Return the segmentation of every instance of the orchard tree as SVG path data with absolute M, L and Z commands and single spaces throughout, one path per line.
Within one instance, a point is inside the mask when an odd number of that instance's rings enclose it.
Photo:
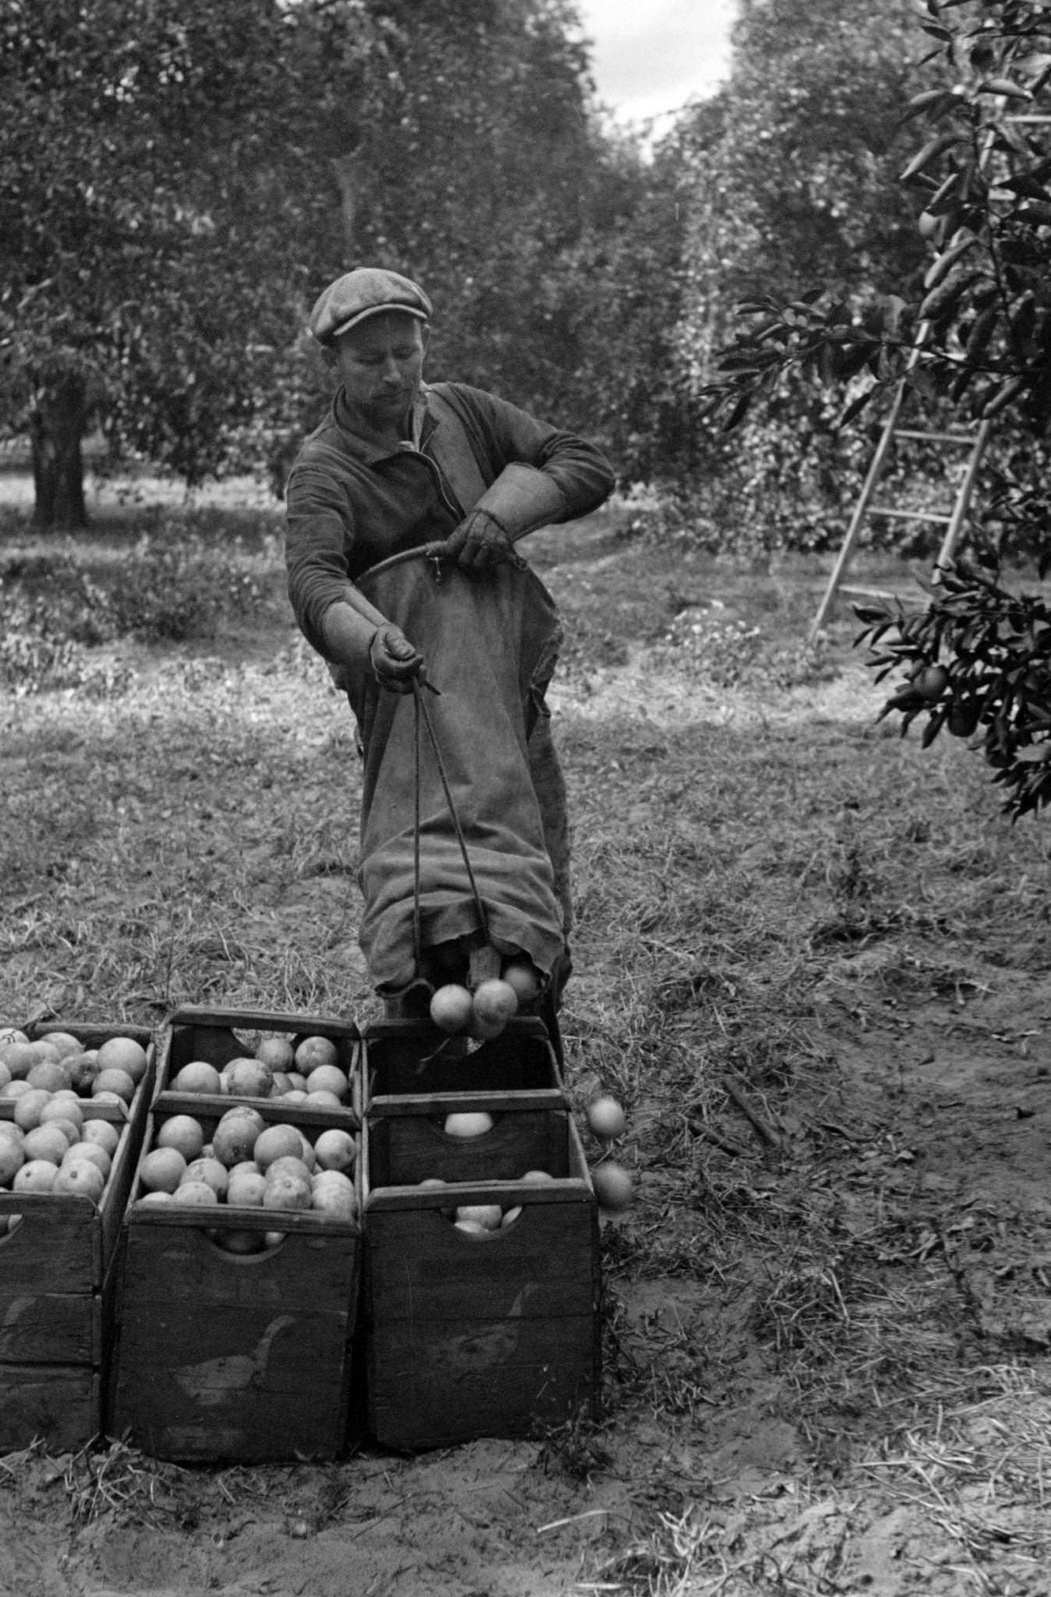
M 841 508 L 844 485 L 861 471 L 860 448 L 835 430 L 835 407 L 804 384 L 788 379 L 762 396 L 729 442 L 708 420 L 707 391 L 717 354 L 731 334 L 736 303 L 763 293 L 795 298 L 817 281 L 833 285 L 841 296 L 864 299 L 917 270 L 924 251 L 915 229 L 915 210 L 896 183 L 907 145 L 896 115 L 908 82 L 907 17 L 899 0 L 875 0 L 861 9 L 851 0 L 743 0 L 734 34 L 730 77 L 716 96 L 687 112 L 664 151 L 677 220 L 679 301 L 670 333 L 671 404 L 662 400 L 658 414 L 681 421 L 660 431 L 668 450 L 664 469 L 690 473 L 727 498 L 727 508 L 766 545 L 807 538 L 819 543 Z
M 356 130 L 347 127 L 346 104 L 367 121 L 373 96 L 369 65 L 384 56 L 375 25 L 361 1 L 263 0 L 6 0 L 0 19 L 0 81 L 5 109 L 0 141 L 0 418 L 10 431 L 30 430 L 36 486 L 35 520 L 42 526 L 81 526 L 85 520 L 81 444 L 89 419 L 98 417 L 115 455 L 136 451 L 194 483 L 220 467 L 238 430 L 273 386 L 322 241 L 341 232 L 332 163 Z
M 1004 809 L 1016 817 L 1051 801 L 1051 609 L 1036 595 L 1015 595 L 1002 583 L 1000 572 L 1008 555 L 1035 555 L 1042 575 L 1049 561 L 1046 434 L 1051 413 L 1051 129 L 1051 14 L 1041 0 L 924 0 L 922 30 L 928 47 L 916 67 L 922 83 L 900 110 L 916 141 L 899 179 L 918 198 L 919 227 L 931 254 L 921 285 L 870 303 L 862 315 L 841 297 L 818 289 L 791 299 L 778 292 L 760 294 L 740 308 L 744 325 L 722 356 L 722 375 L 707 391 L 714 409 L 733 427 L 792 370 L 821 383 L 850 384 L 844 420 L 859 414 L 892 383 L 907 382 L 927 407 L 947 407 L 962 421 L 996 417 L 1007 438 L 973 555 L 938 573 L 925 609 L 910 615 L 899 606 L 867 606 L 858 611 L 878 679 L 903 668 L 906 673 L 883 712 L 900 715 L 902 731 L 923 715 L 925 745 L 945 730 L 971 739 L 1007 790 Z

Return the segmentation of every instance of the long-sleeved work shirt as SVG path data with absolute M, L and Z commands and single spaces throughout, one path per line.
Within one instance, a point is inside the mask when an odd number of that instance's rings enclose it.
M 564 508 L 550 520 L 565 521 L 586 514 L 604 501 L 613 487 L 613 471 L 601 451 L 580 437 L 547 424 L 499 397 L 463 384 L 422 385 L 413 420 L 412 437 L 391 449 L 355 431 L 341 390 L 326 420 L 305 442 L 292 467 L 286 491 L 286 561 L 290 602 L 303 633 L 324 656 L 323 616 L 363 572 L 391 556 L 449 536 L 480 495 L 509 464 L 520 463 L 540 469 L 559 487 Z

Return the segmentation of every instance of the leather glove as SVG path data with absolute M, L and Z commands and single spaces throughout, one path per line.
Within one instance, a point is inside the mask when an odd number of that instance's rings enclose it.
M 510 533 L 490 511 L 476 507 L 460 522 L 447 541 L 446 552 L 460 567 L 469 571 L 482 571 L 516 558 Z
M 382 688 L 401 694 L 410 693 L 414 679 L 421 679 L 424 673 L 423 658 L 399 628 L 389 623 L 377 629 L 369 648 L 369 658 L 375 678 Z

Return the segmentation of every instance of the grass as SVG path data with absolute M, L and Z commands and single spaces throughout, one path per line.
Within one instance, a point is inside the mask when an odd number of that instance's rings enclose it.
M 598 521 L 573 545 L 542 534 L 535 558 L 563 608 L 568 642 L 554 702 L 574 824 L 575 966 L 562 1022 L 576 1105 L 602 1087 L 625 1104 L 629 1131 L 612 1149 L 637 1178 L 636 1206 L 604 1225 L 606 1410 L 600 1422 L 577 1420 L 545 1439 L 539 1467 L 566 1484 L 567 1506 L 544 1541 L 586 1533 L 572 1589 L 650 1597 L 876 1590 L 871 1538 L 900 1509 L 899 1565 L 932 1592 L 1036 1593 L 1048 1547 L 1042 1516 L 1049 1447 L 1047 1346 L 1008 1327 L 998 1337 L 974 1307 L 983 1255 L 968 1176 L 999 1182 L 996 1215 L 1024 1212 L 1021 1155 L 996 1156 L 1012 1124 L 979 1073 L 924 1076 L 926 1053 L 972 1049 L 1003 1072 L 1008 1103 L 1021 1103 L 1048 1013 L 1047 838 L 1039 823 L 1005 824 L 981 762 L 949 739 L 924 752 L 873 722 L 879 700 L 839 620 L 815 652 L 802 644 L 823 576 L 803 561 L 761 574 L 619 538 Z M 93 698 L 65 689 L 4 697 L 0 1019 L 18 1023 L 37 1013 L 155 1023 L 182 1001 L 370 1016 L 374 1002 L 356 941 L 356 759 L 345 707 L 279 608 L 274 542 L 265 528 L 244 558 L 260 607 L 182 641 L 111 639 L 128 669 L 118 689 Z M 183 1513 L 221 1489 L 243 1506 L 266 1479 L 295 1498 L 295 1473 L 237 1471 L 187 1478 L 117 1447 L 71 1460 L 64 1480 L 73 1522 Z M 338 1525 L 354 1473 L 338 1471 L 328 1519 Z M 629 1485 L 607 1512 L 593 1498 L 626 1468 Z M 635 1466 L 639 1435 L 655 1426 L 662 1445 Z M 199 540 L 222 538 L 219 516 L 194 523 Z M 101 582 L 107 561 L 88 548 L 78 552 Z

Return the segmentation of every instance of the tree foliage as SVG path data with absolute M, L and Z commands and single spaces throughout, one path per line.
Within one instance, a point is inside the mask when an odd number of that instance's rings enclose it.
M 476 382 L 504 380 L 527 403 L 578 401 L 589 305 L 575 268 L 594 257 L 590 241 L 618 190 L 590 118 L 586 52 L 564 0 L 463 0 L 455 7 L 424 0 L 135 0 L 6 0 L 0 24 L 0 83 L 6 100 L 0 145 L 0 348 L 0 415 L 11 430 L 32 427 L 40 469 L 37 512 L 43 522 L 79 520 L 80 439 L 90 414 L 97 414 L 115 456 L 142 455 L 193 483 L 309 424 L 318 378 L 296 342 L 313 298 L 330 277 L 367 259 L 419 274 L 439 305 L 435 357 Z
M 998 578 L 1006 553 L 1036 554 L 1041 572 L 1049 563 L 1046 435 L 1051 417 L 1051 39 L 1051 14 L 1042 0 L 924 0 L 922 27 L 926 49 L 916 68 L 928 78 L 900 109 L 915 144 L 898 180 L 918 198 L 920 230 L 930 253 L 922 280 L 859 309 L 823 286 L 796 298 L 770 291 L 738 307 L 745 324 L 721 356 L 721 375 L 708 388 L 709 401 L 731 429 L 791 371 L 850 390 L 842 419 L 849 422 L 892 383 L 914 390 L 929 415 L 948 414 L 959 420 L 994 419 L 1003 436 L 985 513 L 988 537 L 976 540 L 976 555 L 941 573 L 924 612 L 907 617 L 894 605 L 860 610 L 878 677 L 903 664 L 910 672 L 884 709 L 901 715 L 903 730 L 926 712 L 925 746 L 945 728 L 970 737 L 1007 789 L 1005 809 L 1017 817 L 1051 801 L 1051 721 L 1046 714 L 1051 615 L 1039 596 L 1013 596 Z

